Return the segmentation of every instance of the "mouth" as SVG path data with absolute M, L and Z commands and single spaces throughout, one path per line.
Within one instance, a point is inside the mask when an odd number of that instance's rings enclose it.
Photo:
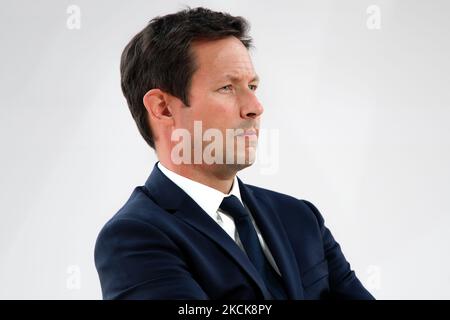
M 244 132 L 239 132 L 239 133 L 235 135 L 237 136 L 255 136 L 257 135 L 257 131 L 254 129 L 249 129 L 247 130 L 242 131 Z

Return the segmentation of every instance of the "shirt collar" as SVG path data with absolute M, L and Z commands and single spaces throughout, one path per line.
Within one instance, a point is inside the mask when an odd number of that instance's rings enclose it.
M 167 168 L 158 161 L 157 165 L 160 170 L 173 182 L 192 198 L 203 210 L 215 220 L 217 219 L 217 212 L 224 197 L 235 195 L 242 203 L 237 176 L 234 177 L 232 188 L 228 194 L 226 194 L 220 191 L 175 173 Z

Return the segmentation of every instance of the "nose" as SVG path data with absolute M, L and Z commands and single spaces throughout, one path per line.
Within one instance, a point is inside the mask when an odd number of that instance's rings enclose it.
M 242 102 L 240 111 L 242 119 L 255 119 L 257 118 L 263 113 L 264 109 L 262 105 L 252 90 L 250 92 L 245 94 L 245 97 L 240 101 Z

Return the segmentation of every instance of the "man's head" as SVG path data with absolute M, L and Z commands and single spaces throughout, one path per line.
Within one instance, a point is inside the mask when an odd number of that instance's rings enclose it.
M 156 150 L 160 159 L 170 157 L 170 153 L 177 142 L 170 139 L 175 129 L 187 129 L 192 135 L 192 149 L 194 147 L 194 126 L 194 121 L 201 121 L 202 131 L 212 128 L 220 130 L 226 138 L 225 129 L 255 129 L 259 134 L 259 120 L 263 109 L 254 92 L 259 83 L 248 52 L 251 45 L 251 39 L 248 35 L 248 24 L 243 18 L 202 8 L 184 10 L 177 13 L 155 18 L 139 33 L 132 39 L 123 52 L 121 62 L 121 84 L 131 112 L 143 137 L 150 146 Z M 255 152 L 257 135 L 246 136 L 246 151 Z M 202 141 L 202 151 L 209 142 Z

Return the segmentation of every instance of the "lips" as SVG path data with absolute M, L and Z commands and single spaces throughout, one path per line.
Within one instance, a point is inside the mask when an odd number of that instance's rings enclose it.
M 240 132 L 236 135 L 239 136 L 252 136 L 257 134 L 256 130 L 252 129 L 248 129 L 243 132 Z

